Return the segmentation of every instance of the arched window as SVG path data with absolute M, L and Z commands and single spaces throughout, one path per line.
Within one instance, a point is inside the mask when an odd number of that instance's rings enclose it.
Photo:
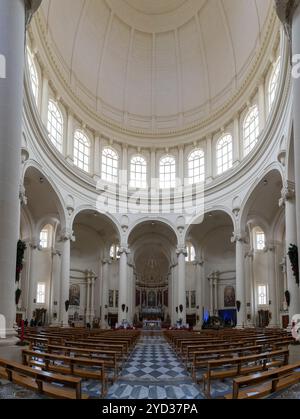
M 233 145 L 232 136 L 229 134 L 225 134 L 218 140 L 216 148 L 216 153 L 217 173 L 218 175 L 223 173 L 230 169 L 232 167 L 233 163 Z
M 104 148 L 102 154 L 102 179 L 109 182 L 116 183 L 118 182 L 118 165 L 119 159 L 118 155 L 115 151 L 110 148 Z
M 269 111 L 270 111 L 273 105 L 276 95 L 278 86 L 280 71 L 280 65 L 281 63 L 280 56 L 275 64 L 270 78 L 268 90 L 268 95 Z
M 51 225 L 45 225 L 41 231 L 40 230 L 39 244 L 42 249 L 47 249 L 51 247 L 52 245 L 52 233 L 53 229 Z
M 261 228 L 259 227 L 257 227 L 253 229 L 254 240 L 254 244 L 255 250 L 264 250 L 266 245 L 266 239 L 265 234 Z
M 62 114 L 57 105 L 51 100 L 50 100 L 48 104 L 48 122 L 47 126 L 50 140 L 59 151 L 62 152 L 63 144 L 63 119 Z
M 247 156 L 255 146 L 257 144 L 259 133 L 259 114 L 258 107 L 254 106 L 248 113 L 245 119 L 243 127 L 244 152 L 244 155 Z
M 118 254 L 120 247 L 118 244 L 113 244 L 110 249 L 110 255 L 111 259 L 116 260 L 120 258 L 119 254 Z
M 27 49 L 27 57 L 29 72 L 30 77 L 31 85 L 32 92 L 35 99 L 36 105 L 38 102 L 39 82 L 37 70 L 35 65 L 33 57 L 29 49 Z
M 175 188 L 176 186 L 176 162 L 174 157 L 172 156 L 166 156 L 160 159 L 160 188 L 162 189 Z
M 89 140 L 83 132 L 79 130 L 77 130 L 74 135 L 74 164 L 81 169 L 87 172 L 89 171 L 90 149 L 90 142 Z
M 196 257 L 195 249 L 193 245 L 190 243 L 188 243 L 186 247 L 187 247 L 187 255 L 185 260 L 187 261 L 185 262 L 191 262 L 195 261 Z
M 202 182 L 204 182 L 205 178 L 205 158 L 203 150 L 197 149 L 199 150 L 195 150 L 189 155 L 188 162 L 188 172 L 189 182 L 190 184 L 194 184 Z
M 141 156 L 136 156 L 131 159 L 130 168 L 130 186 L 134 188 L 146 188 L 147 186 L 147 163 L 145 159 Z

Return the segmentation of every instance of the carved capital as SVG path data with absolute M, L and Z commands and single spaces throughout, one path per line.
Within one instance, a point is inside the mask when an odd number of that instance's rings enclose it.
M 129 255 L 130 253 L 130 249 L 126 247 L 120 247 L 118 250 L 118 256 L 121 256 L 123 254 Z
M 107 258 L 109 257 L 105 258 L 102 260 L 102 263 L 103 265 L 108 264 L 108 265 L 112 264 L 112 262 L 111 258 Z
M 61 242 L 65 242 L 69 240 L 73 242 L 75 242 L 75 238 L 73 230 L 69 229 L 64 229 L 61 234 L 60 239 Z
M 285 206 L 286 202 L 291 200 L 295 198 L 295 184 L 292 182 L 287 181 L 286 183 L 281 191 L 281 197 L 279 201 L 279 206 L 281 207 Z
M 247 243 L 247 239 L 246 236 L 241 233 L 239 233 L 233 232 L 233 234 L 231 238 L 231 243 L 235 243 L 239 242 L 245 244 Z
M 184 255 L 186 257 L 188 255 L 186 247 L 179 247 L 181 248 L 177 248 L 176 251 L 177 256 Z

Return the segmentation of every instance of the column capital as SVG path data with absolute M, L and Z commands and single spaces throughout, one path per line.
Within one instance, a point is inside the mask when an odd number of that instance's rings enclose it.
M 40 6 L 42 1 L 43 0 L 26 0 L 24 1 L 25 5 L 26 21 L 26 26 L 28 26 L 34 14 Z
M 247 239 L 245 235 L 239 232 L 233 232 L 231 239 L 231 243 L 235 243 L 239 242 L 245 244 L 247 243 Z
M 186 257 L 188 255 L 186 247 L 178 247 L 176 250 L 176 252 L 177 256 L 184 255 Z
M 109 257 L 105 257 L 107 258 L 102 259 L 101 264 L 102 262 L 102 265 L 108 264 L 108 265 L 112 264 L 112 259 Z
M 54 249 L 52 251 L 52 256 L 57 256 L 61 257 L 62 256 L 62 252 L 58 250 Z
M 63 230 L 62 231 L 60 237 L 60 242 L 65 242 L 71 240 L 69 241 L 75 242 L 75 238 L 74 233 L 72 229 L 67 228 Z
M 295 183 L 293 182 L 287 181 L 281 191 L 281 197 L 279 201 L 279 207 L 284 207 L 286 203 L 287 202 L 294 199 L 295 197 Z
M 123 254 L 129 255 L 130 253 L 130 249 L 127 247 L 120 247 L 118 250 L 118 256 L 121 256 Z

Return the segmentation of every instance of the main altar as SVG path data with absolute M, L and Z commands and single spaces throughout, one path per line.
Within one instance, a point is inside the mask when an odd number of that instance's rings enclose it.
M 161 330 L 161 320 L 144 320 L 143 323 L 143 329 L 146 330 Z

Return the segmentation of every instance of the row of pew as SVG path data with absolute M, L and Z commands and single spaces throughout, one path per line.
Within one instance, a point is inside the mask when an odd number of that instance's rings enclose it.
M 106 330 L 88 331 L 87 329 L 61 328 L 26 328 L 23 341 L 28 344 L 22 351 L 22 363 L 18 363 L 0 359 L 0 376 L 12 382 L 50 397 L 73 399 L 86 399 L 90 396 L 82 390 L 82 380 L 94 380 L 100 385 L 100 397 L 105 397 L 108 391 L 109 385 L 115 381 L 122 370 L 124 364 L 132 352 L 140 336 L 140 331 L 120 331 Z
M 213 330 L 207 330 L 199 332 L 177 331 L 165 331 L 164 335 L 184 364 L 195 382 L 203 384 L 203 391 L 207 398 L 212 398 L 212 382 L 217 381 L 232 380 L 232 392 L 223 396 L 228 399 L 255 398 L 261 398 L 269 396 L 300 381 L 300 364 L 289 365 L 289 345 L 294 343 L 294 339 L 286 331 L 279 329 L 224 329 L 219 331 Z

